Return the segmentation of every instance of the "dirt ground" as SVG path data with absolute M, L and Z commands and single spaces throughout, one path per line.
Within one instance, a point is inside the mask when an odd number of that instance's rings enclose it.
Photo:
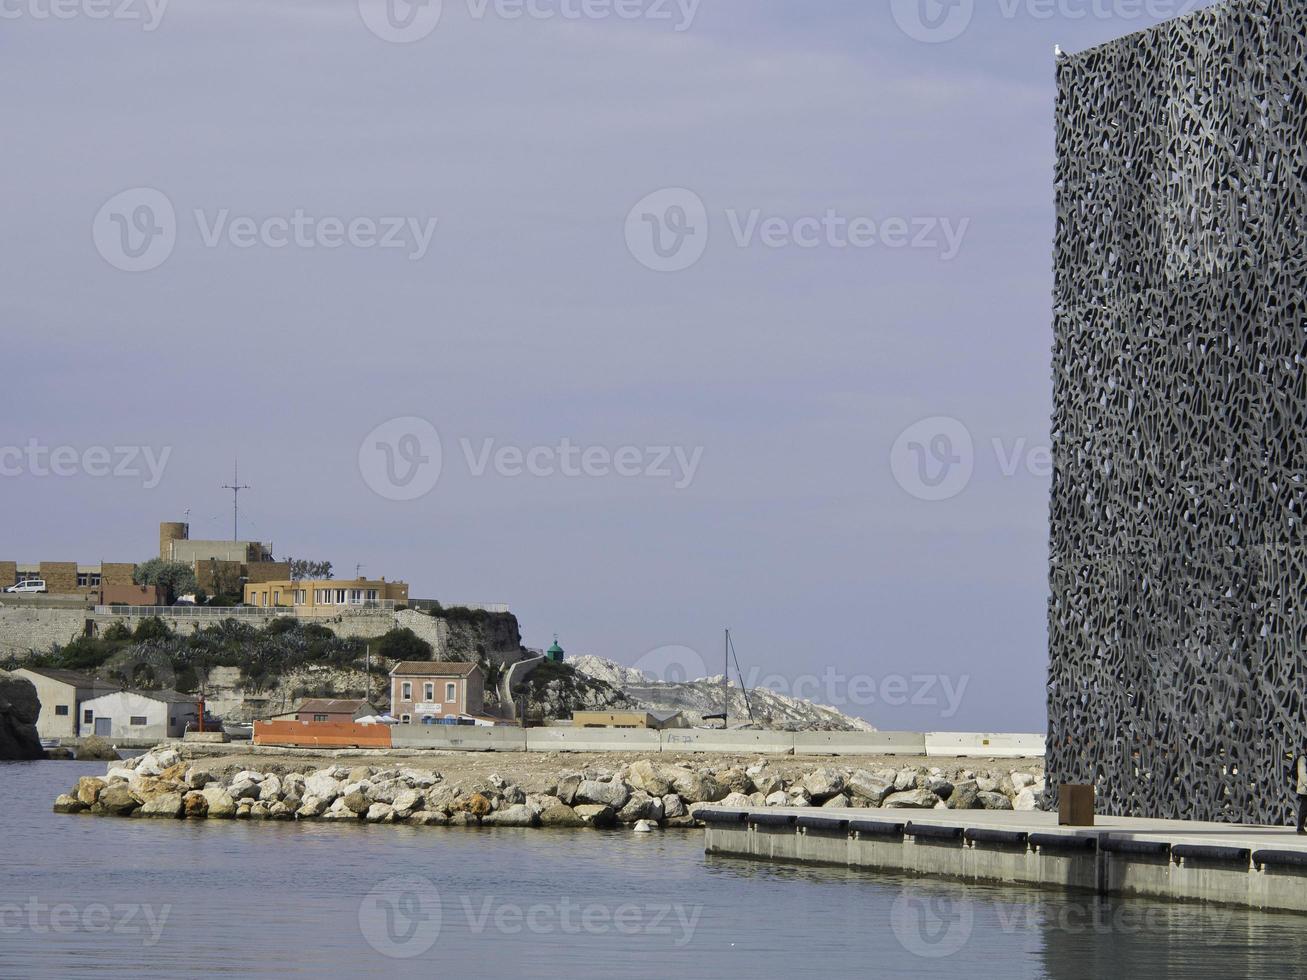
M 938 768 L 948 775 L 967 770 L 979 774 L 1021 771 L 1039 774 L 1043 772 L 1044 759 L 945 758 L 918 756 L 766 756 L 755 754 L 688 754 L 624 752 L 587 753 L 508 753 L 324 750 L 282 749 L 188 744 L 177 748 L 197 765 L 217 773 L 246 769 L 283 774 L 293 772 L 307 773 L 334 765 L 385 768 L 403 767 L 438 773 L 447 781 L 456 782 L 484 779 L 493 773 L 532 792 L 564 771 L 612 770 L 641 759 L 695 769 L 706 766 L 716 769 L 743 768 L 765 760 L 768 768 L 789 781 L 823 765 L 839 769 Z

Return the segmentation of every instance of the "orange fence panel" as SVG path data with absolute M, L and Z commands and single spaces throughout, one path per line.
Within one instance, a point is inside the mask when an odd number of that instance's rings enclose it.
M 323 748 L 392 748 L 390 725 L 362 725 L 354 723 L 334 722 L 255 721 L 252 741 L 257 745 Z

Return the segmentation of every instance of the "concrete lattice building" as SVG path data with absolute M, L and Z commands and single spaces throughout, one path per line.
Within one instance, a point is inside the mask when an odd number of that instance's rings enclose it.
M 1051 572 L 1048 783 L 1095 783 L 1101 813 L 1282 824 L 1291 816 L 1291 760 L 1303 751 L 1307 696 L 1307 329 L 1307 4 L 1277 0 L 1232 0 L 1059 61 Z

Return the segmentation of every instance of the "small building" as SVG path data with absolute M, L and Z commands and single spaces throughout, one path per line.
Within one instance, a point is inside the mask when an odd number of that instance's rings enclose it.
M 99 604 L 107 606 L 117 605 L 143 607 L 153 607 L 165 605 L 166 596 L 162 590 L 156 586 L 144 585 L 111 585 L 105 584 L 100 587 Z
M 461 716 L 484 716 L 484 678 L 480 664 L 463 662 L 402 662 L 391 670 L 391 715 L 403 724 L 429 724 Z
M 545 651 L 545 656 L 548 661 L 556 663 L 560 663 L 564 661 L 565 657 L 565 652 L 558 642 L 558 634 L 554 634 L 554 643 Z
M 199 724 L 198 697 L 170 690 L 150 691 L 129 689 L 102 695 L 82 702 L 79 734 L 83 737 L 95 735 L 111 739 L 152 739 L 181 738 L 189 726 Z
M 44 739 L 74 739 L 78 737 L 78 717 L 83 703 L 99 696 L 121 690 L 119 685 L 98 680 L 88 675 L 66 670 L 39 668 L 21 668 L 13 672 L 34 684 L 40 705 L 40 711 L 37 722 L 38 735 Z
M 408 583 L 361 579 L 350 580 L 281 580 L 247 584 L 244 591 L 244 602 L 250 606 L 294 609 L 299 615 L 321 615 L 373 606 L 408 603 Z
M 307 699 L 300 704 L 291 717 L 298 722 L 327 723 L 351 723 L 365 717 L 378 715 L 376 708 L 366 700 L 358 699 Z
M 648 729 L 653 730 L 676 729 L 689 727 L 681 711 L 665 711 L 637 710 L 633 711 L 601 712 L 578 712 L 573 715 L 572 723 L 575 728 L 582 728 Z

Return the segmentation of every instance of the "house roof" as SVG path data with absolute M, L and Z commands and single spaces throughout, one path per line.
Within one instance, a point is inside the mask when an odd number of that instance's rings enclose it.
M 96 700 L 101 697 L 108 697 L 118 694 L 130 694 L 139 696 L 147 699 L 170 704 L 178 703 L 195 704 L 199 699 L 199 695 L 184 694 L 174 690 L 121 689 L 109 691 L 90 700 Z
M 300 703 L 296 713 L 353 713 L 362 708 L 367 708 L 375 714 L 375 710 L 368 701 L 360 699 L 308 699 Z
M 390 672 L 390 676 L 445 677 L 468 677 L 475 671 L 481 670 L 479 664 L 472 662 L 402 662 L 396 665 Z
M 20 669 L 55 681 L 79 688 L 85 688 L 100 689 L 107 693 L 120 690 L 122 686 L 109 682 L 99 680 L 89 675 L 68 670 L 48 668 L 24 667 Z

